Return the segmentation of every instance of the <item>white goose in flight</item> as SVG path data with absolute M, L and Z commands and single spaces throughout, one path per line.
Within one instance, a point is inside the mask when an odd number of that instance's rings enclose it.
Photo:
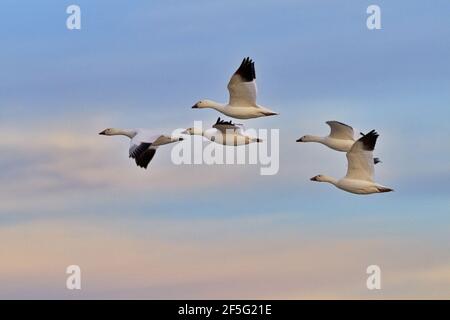
M 332 184 L 338 188 L 351 193 L 360 194 L 367 194 L 389 192 L 394 190 L 392 189 L 378 184 L 373 181 L 374 169 L 373 152 L 377 139 L 379 135 L 373 130 L 356 141 L 352 146 L 349 152 L 347 153 L 348 167 L 347 173 L 345 177 L 339 180 L 325 175 L 318 175 L 310 179 L 312 181 L 323 182 L 327 182 Z
M 234 124 L 230 121 L 225 121 L 220 119 L 220 116 L 216 122 L 211 128 L 204 131 L 200 128 L 192 127 L 194 128 L 189 128 L 182 132 L 184 134 L 194 135 L 198 135 L 202 136 L 211 141 L 215 142 L 219 144 L 236 146 L 240 145 L 244 145 L 255 142 L 261 142 L 261 139 L 249 136 L 244 133 L 242 125 Z
M 352 127 L 348 125 L 341 122 L 335 121 L 327 121 L 326 123 L 330 128 L 331 130 L 329 135 L 325 137 L 322 137 L 310 135 L 306 135 L 296 140 L 296 142 L 313 142 L 320 143 L 334 150 L 344 152 L 349 152 L 351 148 L 355 142 L 354 135 L 354 131 Z M 374 163 L 376 164 L 380 162 L 379 158 L 374 158 Z M 365 135 L 361 133 L 361 135 Z
M 202 100 L 196 103 L 192 108 L 212 108 L 228 116 L 239 119 L 247 119 L 268 116 L 277 115 L 278 113 L 261 106 L 256 103 L 257 90 L 256 85 L 256 78 L 254 62 L 249 57 L 244 58 L 240 66 L 231 78 L 228 84 L 229 98 L 228 104 L 223 104 L 209 100 Z
M 175 138 L 165 135 L 152 133 L 148 130 L 142 129 L 124 129 L 108 128 L 98 134 L 109 136 L 118 135 L 122 135 L 130 138 L 129 157 L 134 159 L 137 166 L 147 169 L 148 165 L 153 158 L 156 152 L 158 146 L 184 140 L 180 137 Z

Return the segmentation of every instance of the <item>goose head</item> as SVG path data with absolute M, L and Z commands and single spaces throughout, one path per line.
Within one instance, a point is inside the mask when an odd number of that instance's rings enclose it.
M 337 185 L 338 181 L 332 177 L 320 174 L 319 174 L 310 179 L 312 181 L 321 182 L 325 182 L 330 183 L 334 185 Z
M 305 135 L 295 141 L 298 142 L 312 142 L 316 141 L 313 136 L 307 135 Z
M 325 176 L 318 174 L 320 175 L 313 176 L 315 177 L 310 178 L 311 181 L 322 182 L 327 182 L 328 180 Z
M 167 136 L 167 139 L 169 143 L 174 142 L 179 142 L 184 141 L 184 138 L 180 136 Z
M 206 100 L 201 100 L 196 103 L 191 107 L 195 109 L 200 108 L 198 109 L 205 108 L 213 108 L 220 107 L 221 105 L 211 100 L 205 99 Z
M 119 134 L 119 130 L 114 128 L 108 128 L 99 133 L 99 135 L 104 135 L 108 136 L 117 135 Z
M 203 135 L 203 130 L 200 128 L 192 127 L 187 129 L 180 133 L 183 133 L 181 134 L 196 135 Z

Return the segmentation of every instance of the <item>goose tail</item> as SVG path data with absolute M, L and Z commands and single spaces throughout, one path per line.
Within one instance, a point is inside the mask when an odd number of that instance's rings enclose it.
M 395 190 L 387 187 L 381 186 L 379 186 L 378 189 L 379 192 L 382 193 L 388 192 L 392 192 Z

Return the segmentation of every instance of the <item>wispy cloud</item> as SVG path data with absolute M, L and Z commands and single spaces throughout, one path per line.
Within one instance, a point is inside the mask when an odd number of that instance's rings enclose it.
M 295 298 L 405 298 L 450 297 L 450 280 L 447 275 L 450 270 L 450 262 L 439 254 L 443 248 L 429 243 L 413 251 L 407 249 L 419 241 L 400 240 L 396 238 L 355 240 L 351 238 L 343 238 L 311 236 L 311 233 L 297 234 L 291 231 L 276 234 L 267 239 L 267 233 L 277 221 L 277 217 L 254 222 L 245 218 L 194 221 L 165 219 L 148 219 L 136 221 L 125 219 L 111 221 L 93 220 L 83 223 L 74 219 L 49 221 L 3 228 L 0 234 L 2 269 L 0 276 L 2 287 L 0 294 L 4 299 L 22 296 L 33 298 L 63 297 L 68 298 L 258 298 L 290 299 Z M 77 263 L 82 269 L 83 288 L 81 292 L 73 292 L 65 289 L 65 267 Z M 378 264 L 382 269 L 382 290 L 377 292 L 368 291 L 365 286 L 366 277 L 365 270 L 369 264 Z M 215 236 L 206 235 L 215 227 Z M 205 235 L 209 241 L 200 240 Z M 424 262 L 422 256 L 430 257 Z
M 114 192 L 120 193 L 122 197 L 141 195 L 154 199 L 169 198 L 177 194 L 185 195 L 198 193 L 212 187 L 218 189 L 236 185 L 235 175 L 246 175 L 249 179 L 241 181 L 241 187 L 252 183 L 251 175 L 258 175 L 257 167 L 246 173 L 243 166 L 216 166 L 213 173 L 210 166 L 175 166 L 170 159 L 172 145 L 160 147 L 148 170 L 139 169 L 128 156 L 129 139 L 122 137 L 104 137 L 97 134 L 104 125 L 94 124 L 80 124 L 75 131 L 59 126 L 47 127 L 42 123 L 36 123 L 21 127 L 11 125 L 3 125 L 0 131 L 2 138 L 0 142 L 0 152 L 5 155 L 0 160 L 4 169 L 0 175 L 0 188 L 1 194 L 0 211 L 9 213 L 43 209 L 51 211 L 57 210 L 83 202 L 83 198 L 103 197 Z M 170 134 L 173 128 L 168 128 L 161 131 Z M 28 201 L 21 201 L 25 196 Z

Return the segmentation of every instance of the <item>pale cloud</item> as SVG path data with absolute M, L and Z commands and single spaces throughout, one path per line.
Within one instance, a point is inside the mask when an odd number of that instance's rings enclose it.
M 220 166 L 213 169 L 209 166 L 174 166 L 170 160 L 171 145 L 160 147 L 148 170 L 139 169 L 128 156 L 128 139 L 119 137 L 104 137 L 97 134 L 106 125 L 91 123 L 72 130 L 59 127 L 46 127 L 42 124 L 27 125 L 27 131 L 32 134 L 24 134 L 24 129 L 6 125 L 1 128 L 0 150 L 4 155 L 1 160 L 6 169 L 0 177 L 0 212 L 37 210 L 41 209 L 53 211 L 82 202 L 84 196 L 89 199 L 96 192 L 99 198 L 105 197 L 105 193 L 117 192 L 126 197 L 130 195 L 147 194 L 149 198 L 159 198 L 176 194 L 194 194 L 211 187 L 222 187 L 228 185 L 235 185 L 235 177 L 257 175 L 257 168 L 246 172 L 243 166 Z M 249 178 L 240 184 L 244 186 L 253 181 Z M 172 132 L 167 129 L 162 132 Z
M 16 297 L 43 298 L 53 297 L 76 298 L 269 298 L 281 299 L 302 298 L 441 298 L 450 296 L 450 262 L 441 255 L 447 250 L 431 240 L 417 250 L 410 250 L 416 239 L 357 237 L 337 237 L 326 230 L 315 230 L 306 223 L 292 223 L 292 217 L 311 216 L 316 212 L 304 212 L 296 207 L 293 214 L 279 212 L 263 215 L 251 212 L 246 216 L 199 218 L 194 215 L 181 219 L 156 219 L 155 215 L 164 216 L 164 212 L 152 212 L 152 217 L 136 217 L 133 208 L 119 215 L 109 215 L 106 207 L 113 207 L 117 200 L 124 206 L 138 199 L 149 204 L 171 200 L 174 195 L 200 198 L 210 193 L 227 195 L 222 189 L 244 190 L 262 182 L 273 187 L 295 183 L 295 193 L 310 185 L 307 178 L 316 173 L 325 172 L 337 175 L 345 173 L 345 155 L 327 150 L 324 146 L 296 144 L 294 133 L 314 133 L 315 126 L 300 123 L 299 129 L 290 130 L 291 140 L 282 139 L 280 173 L 272 177 L 260 177 L 255 166 L 175 166 L 170 163 L 170 146 L 162 147 L 147 172 L 138 168 L 127 157 L 128 140 L 119 138 L 98 136 L 98 131 L 109 126 L 93 122 L 74 129 L 35 124 L 26 126 L 32 133 L 32 141 L 19 129 L 12 126 L 1 126 L 0 150 L 5 155 L 1 160 L 7 169 L 0 176 L 0 210 L 2 217 L 13 219 L 20 213 L 33 215 L 33 219 L 1 226 L 0 236 L 1 284 L 0 296 L 5 298 Z M 82 268 L 85 284 L 81 293 L 65 291 L 65 266 L 78 263 Z M 369 292 L 365 287 L 365 268 L 370 264 L 379 264 L 383 271 L 383 289 L 379 292 Z M 433 259 L 422 262 L 424 254 Z M 105 211 L 96 211 L 99 204 Z
M 48 221 L 2 228 L 0 235 L 0 258 L 2 265 L 0 280 L 3 285 L 0 294 L 3 298 L 26 296 L 37 298 L 59 297 L 72 298 L 264 298 L 284 299 L 303 298 L 417 298 L 436 297 L 445 298 L 450 296 L 450 261 L 439 257 L 439 250 L 431 243 L 425 248 L 414 251 L 406 249 L 417 240 L 407 241 L 393 238 L 381 239 L 360 239 L 324 237 L 316 237 L 307 232 L 303 235 L 296 234 L 292 229 L 277 234 L 272 238 L 267 238 L 266 230 L 270 230 L 278 218 L 274 215 L 256 221 L 256 225 L 248 218 L 225 218 L 218 220 L 204 219 L 197 221 L 162 219 L 101 221 L 81 222 L 73 219 Z M 70 292 L 65 289 L 65 267 L 71 264 L 78 264 L 82 268 L 83 288 L 81 292 Z M 367 290 L 365 286 L 367 265 L 376 263 L 382 268 L 382 290 L 375 292 Z M 434 258 L 418 264 L 410 262 L 420 260 L 423 255 Z M 211 237 L 211 228 L 215 228 L 215 236 Z M 201 241 L 204 236 L 211 240 Z

